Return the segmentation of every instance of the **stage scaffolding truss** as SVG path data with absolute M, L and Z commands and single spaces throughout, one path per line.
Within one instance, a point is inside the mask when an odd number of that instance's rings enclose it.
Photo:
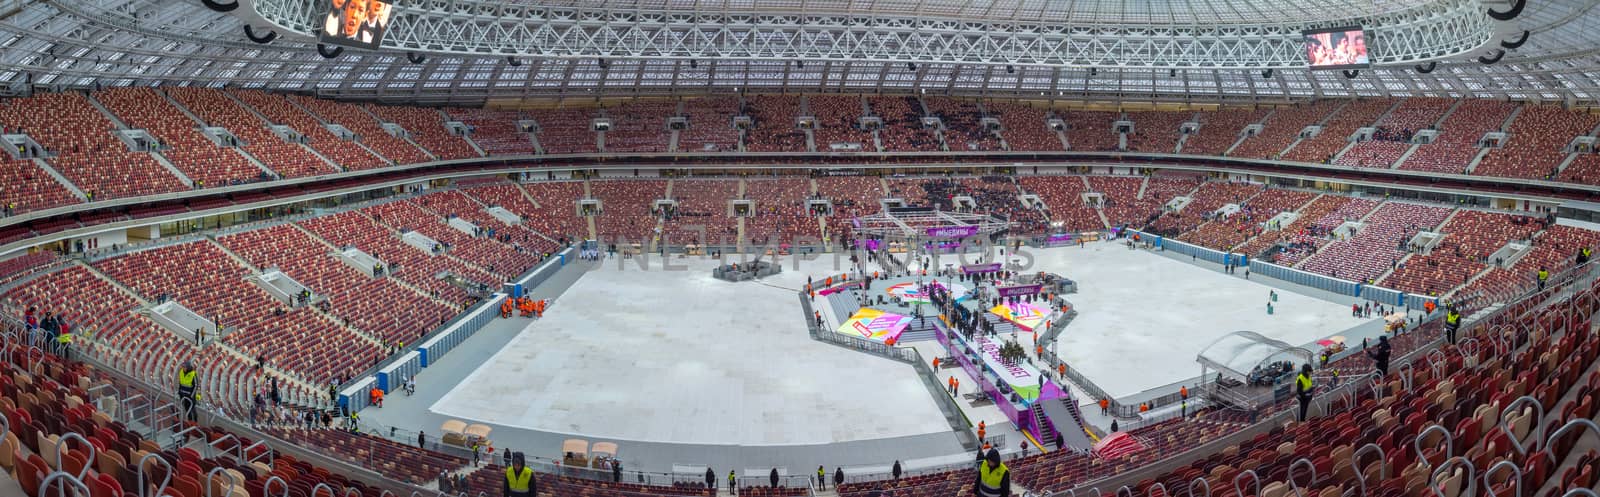
M 1003 231 L 1010 227 L 1011 222 L 984 214 L 949 212 L 931 209 L 897 209 L 857 218 L 854 230 L 858 235 L 889 240 L 915 240 L 945 238 L 957 238 L 952 236 L 938 236 L 930 235 L 930 230 L 939 229 L 967 229 L 976 231 L 964 236 L 986 236 Z

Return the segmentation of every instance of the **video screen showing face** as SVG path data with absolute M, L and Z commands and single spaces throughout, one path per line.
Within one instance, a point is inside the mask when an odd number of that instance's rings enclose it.
M 392 7 L 390 3 L 377 0 L 328 0 L 329 7 L 320 31 L 319 40 L 324 43 L 366 49 L 377 49 L 389 25 Z
M 1304 35 L 1309 64 L 1312 69 L 1330 69 L 1368 67 L 1370 61 L 1363 31 L 1359 27 L 1344 30 L 1310 33 Z

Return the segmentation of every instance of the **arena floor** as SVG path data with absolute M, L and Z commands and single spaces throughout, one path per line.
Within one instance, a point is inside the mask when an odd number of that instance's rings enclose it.
M 784 273 L 756 282 L 729 283 L 710 277 L 717 261 L 695 258 L 673 260 L 689 267 L 686 271 L 663 271 L 658 263 L 643 271 L 630 261 L 619 271 L 615 258 L 584 275 L 557 301 L 543 319 L 535 322 L 428 409 L 436 414 L 534 430 L 625 440 L 709 444 L 769 445 L 816 444 L 949 432 L 950 428 L 933 399 L 910 366 L 811 340 L 805 328 L 796 291 L 804 285 L 806 276 L 832 273 L 833 259 L 801 262 L 801 272 L 784 260 Z
M 1215 339 L 1235 331 L 1251 331 L 1295 345 L 1307 344 L 1375 320 L 1351 318 L 1348 306 L 1282 289 L 1282 283 L 1257 276 L 1255 280 L 1245 280 L 1242 273 L 1230 276 L 1208 265 L 1191 264 L 1160 253 L 1127 249 L 1119 243 L 1101 242 L 1079 247 L 1032 250 L 1036 269 L 1061 274 L 1077 281 L 1080 292 L 1066 296 L 1080 313 L 1057 340 L 1055 352 L 1112 396 L 1122 397 L 1198 377 L 1201 371 L 1195 359 L 1198 353 Z M 1267 315 L 1265 308 L 1271 289 L 1280 295 L 1273 315 Z

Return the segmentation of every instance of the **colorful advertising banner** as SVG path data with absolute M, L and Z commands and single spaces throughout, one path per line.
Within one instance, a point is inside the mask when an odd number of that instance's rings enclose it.
M 931 303 L 929 296 L 923 293 L 921 289 L 913 282 L 906 282 L 889 286 L 885 291 L 889 296 L 898 297 L 903 301 L 913 304 L 924 304 Z M 928 286 L 944 288 L 959 302 L 964 301 L 969 290 L 960 284 L 948 284 L 933 280 Z
M 857 337 L 892 346 L 896 343 L 899 337 L 912 321 L 911 317 L 886 312 L 868 308 L 864 308 L 857 312 L 836 330 L 839 333 Z
M 1000 380 L 1004 382 L 1024 400 L 1031 401 L 1038 398 L 1040 393 L 1039 372 L 1024 362 L 1008 364 L 1001 358 L 1000 351 L 1002 342 L 977 335 L 974 340 L 978 353 L 985 365 L 997 375 Z
M 967 274 L 984 273 L 995 272 L 1001 270 L 1001 263 L 992 263 L 988 264 L 978 264 L 964 265 L 962 268 L 963 273 Z
M 999 305 L 991 308 L 990 312 L 1012 323 L 1023 330 L 1032 331 L 1044 325 L 1049 318 L 1050 312 L 1048 308 L 1024 302 L 1019 303 Z
M 1074 235 L 1070 233 L 1060 233 L 1056 234 L 1050 235 L 1047 241 L 1050 243 L 1065 242 L 1070 242 L 1074 239 Z
M 928 236 L 936 238 L 963 238 L 972 236 L 977 234 L 979 230 L 977 226 L 952 226 L 950 227 L 945 227 L 927 228 L 926 233 Z
M 1002 297 L 1006 297 L 1038 294 L 1043 286 L 1036 284 L 1031 285 L 1023 285 L 997 288 L 998 295 Z
M 869 251 L 877 251 L 881 245 L 881 241 L 874 239 L 868 239 L 863 242 L 864 247 Z

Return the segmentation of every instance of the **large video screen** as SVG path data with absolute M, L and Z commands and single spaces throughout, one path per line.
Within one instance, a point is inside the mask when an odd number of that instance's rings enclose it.
M 325 0 L 329 6 L 319 36 L 319 41 L 324 43 L 366 49 L 377 49 L 389 25 L 392 5 L 387 2 L 376 0 Z
M 1344 69 L 1369 67 L 1370 63 L 1364 32 L 1360 27 L 1349 27 L 1336 29 L 1309 31 L 1303 33 L 1310 69 Z

